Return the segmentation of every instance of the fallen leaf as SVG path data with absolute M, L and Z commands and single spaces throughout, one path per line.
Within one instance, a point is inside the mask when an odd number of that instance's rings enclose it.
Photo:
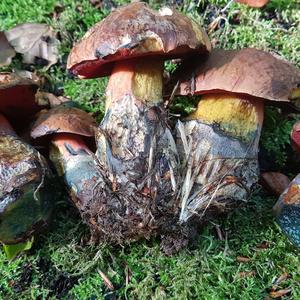
M 103 279 L 104 283 L 106 286 L 108 288 L 113 291 L 115 289 L 112 283 L 108 277 L 100 270 L 98 268 L 98 272 L 102 279 Z
M 251 259 L 247 257 L 240 256 L 236 256 L 238 257 L 236 258 L 238 262 L 246 263 L 247 262 L 251 261 Z
M 281 283 L 285 281 L 289 278 L 289 274 L 286 272 L 285 272 L 281 275 L 275 280 L 271 289 L 271 291 L 276 291 L 277 288 L 278 290 L 280 283 Z
M 31 23 L 25 23 L 16 26 L 13 28 L 5 32 L 6 37 L 10 44 L 15 50 L 17 52 L 23 54 L 23 62 L 30 64 L 35 64 L 37 59 L 43 60 L 43 62 L 49 67 L 57 62 L 58 58 L 57 44 L 58 42 L 53 31 L 50 26 L 45 24 Z
M 4 32 L 0 32 L 0 67 L 9 65 L 10 64 L 12 59 L 16 54 L 15 50 L 12 48 L 8 41 Z
M 270 248 L 269 247 L 269 242 L 265 241 L 263 241 L 263 242 L 256 245 L 256 249 L 258 250 L 262 250 Z
M 285 295 L 290 293 L 292 289 L 290 288 L 286 288 L 288 289 L 283 289 L 276 291 L 272 291 L 269 293 L 270 297 L 274 299 L 279 298 L 283 296 L 285 296 Z
M 286 280 L 289 276 L 290 275 L 286 272 L 285 272 L 279 277 L 278 278 L 274 283 L 274 285 L 277 285 Z
M 39 91 L 38 91 L 36 95 L 36 102 L 39 103 L 44 103 L 48 105 L 50 105 L 51 108 L 55 107 L 67 102 L 71 101 L 70 99 L 65 97 L 61 96 L 58 97 L 53 94 L 45 92 Z
M 239 272 L 237 275 L 237 277 L 241 278 L 252 277 L 256 275 L 256 272 L 254 271 L 242 271 L 244 272 Z

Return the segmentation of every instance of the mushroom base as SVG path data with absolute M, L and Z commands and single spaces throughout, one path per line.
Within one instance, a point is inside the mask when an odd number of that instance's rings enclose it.
M 83 220 L 89 225 L 93 243 L 107 243 L 120 244 L 142 238 L 149 238 L 153 235 L 162 235 L 162 248 L 166 253 L 171 254 L 186 245 L 193 229 L 187 226 L 180 226 L 177 221 L 175 204 L 176 194 L 169 182 L 170 170 L 165 170 L 166 164 L 160 152 L 155 151 L 155 157 L 160 154 L 162 160 L 155 160 L 155 165 L 151 167 L 151 172 L 147 172 L 148 157 L 125 162 L 113 156 L 108 144 L 104 150 L 101 144 L 101 157 L 98 158 L 90 152 L 84 144 L 82 139 L 76 135 L 68 134 L 57 134 L 52 142 L 51 157 L 60 173 L 64 178 L 70 189 L 71 198 L 79 210 Z M 128 165 L 136 168 L 136 173 L 141 172 L 133 180 L 131 172 L 126 172 Z M 160 131 L 162 140 L 167 137 Z
M 180 193 L 181 205 L 180 222 L 187 222 L 192 216 L 196 216 L 200 220 L 208 220 L 211 214 L 223 213 L 246 201 L 259 176 L 258 156 L 258 142 L 260 134 L 263 114 L 263 106 L 249 101 L 233 98 L 227 101 L 225 96 L 221 107 L 220 97 L 208 96 L 205 100 L 201 100 L 197 110 L 184 123 L 178 122 L 177 127 L 177 143 L 183 166 L 183 185 Z M 242 125 L 239 120 L 243 119 Z
M 14 244 L 26 241 L 36 231 L 41 231 L 49 219 L 54 204 L 53 187 L 53 178 L 43 157 L 33 148 L 22 141 L 16 136 L 4 135 L 0 135 L 0 241 L 6 244 Z

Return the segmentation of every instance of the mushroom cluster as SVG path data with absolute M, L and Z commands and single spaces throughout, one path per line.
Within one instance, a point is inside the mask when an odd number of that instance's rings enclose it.
M 29 247 L 36 231 L 40 231 L 47 223 L 53 207 L 55 196 L 52 192 L 53 191 L 54 179 L 52 174 L 44 157 L 34 148 L 23 139 L 18 136 L 16 132 L 22 132 L 37 111 L 42 108 L 35 102 L 35 95 L 37 88 L 37 83 L 28 78 L 12 73 L 0 73 L 0 241 L 5 245 L 5 249 L 8 254 L 12 256 L 19 251 Z
M 162 236 L 162 244 L 165 252 L 171 252 L 185 245 L 197 225 L 207 220 L 213 215 L 226 211 L 246 201 L 259 178 L 258 147 L 264 112 L 264 105 L 273 102 L 290 102 L 300 80 L 299 71 L 293 66 L 265 52 L 254 49 L 230 50 L 212 49 L 207 35 L 195 22 L 168 7 L 155 12 L 144 3 L 138 2 L 116 9 L 105 19 L 91 28 L 70 53 L 67 66 L 71 74 L 81 79 L 97 78 L 110 75 L 106 93 L 106 107 L 105 116 L 95 132 L 97 149 L 88 153 L 94 176 L 93 184 L 88 186 L 93 190 L 87 197 L 76 194 L 72 181 L 65 172 L 66 181 L 76 198 L 75 203 L 85 221 L 89 226 L 94 240 L 118 243 L 158 234 Z M 163 99 L 172 93 L 176 95 L 200 95 L 197 109 L 184 120 L 178 120 L 175 131 L 171 128 Z M 163 60 L 181 57 L 182 63 L 163 91 Z M 61 158 L 59 169 L 66 169 L 66 160 Z M 62 149 L 56 141 L 61 157 L 69 156 Z M 86 149 L 82 142 L 78 149 Z
M 31 130 L 31 137 L 38 143 L 49 146 L 49 156 L 59 176 L 63 177 L 72 201 L 89 227 L 93 241 L 119 244 L 156 235 L 161 237 L 162 249 L 168 254 L 178 251 L 194 236 L 198 225 L 247 201 L 259 178 L 258 149 L 264 114 L 264 106 L 273 103 L 277 105 L 286 102 L 292 105 L 298 104 L 299 96 L 300 72 L 294 66 L 263 51 L 252 49 L 231 50 L 211 49 L 211 44 L 204 30 L 192 20 L 170 8 L 163 8 L 156 12 L 140 1 L 115 9 L 107 18 L 92 27 L 72 49 L 68 59 L 67 68 L 72 75 L 81 79 L 86 79 L 110 76 L 106 92 L 105 114 L 99 126 L 89 114 L 75 107 L 71 102 L 61 104 L 39 115 Z M 52 197 L 53 176 L 44 158 L 33 148 L 17 136 L 13 128 L 22 129 L 40 109 L 34 98 L 36 87 L 31 80 L 22 81 L 11 75 L 0 80 L 0 241 L 6 244 L 14 244 L 28 240 L 35 229 L 47 220 L 53 204 Z M 295 242 L 299 244 L 300 229 L 299 204 L 300 178 L 296 177 L 287 190 L 282 194 L 276 207 L 279 223 Z M 170 125 L 167 104 L 173 96 L 190 96 L 199 97 L 197 108 L 186 118 L 177 119 L 175 126 Z M 180 65 L 167 81 L 164 77 L 164 61 L 180 57 Z M 296 149 L 300 149 L 299 134 L 297 125 L 292 136 Z M 263 179 L 267 182 L 276 175 L 266 174 Z M 279 195 L 283 189 L 281 185 L 275 190 Z M 289 181 L 284 178 L 282 185 Z M 26 208 L 32 210 L 26 214 Z

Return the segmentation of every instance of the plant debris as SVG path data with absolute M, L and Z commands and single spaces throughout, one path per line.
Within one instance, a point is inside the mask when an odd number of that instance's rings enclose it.
M 9 43 L 4 32 L 0 32 L 0 67 L 2 67 L 10 64 L 12 60 L 12 59 L 16 54 L 15 50 L 13 48 Z
M 111 281 L 110 280 L 104 272 L 103 272 L 99 269 L 98 268 L 98 272 L 102 279 L 103 279 L 104 283 L 108 289 L 112 290 L 111 291 L 115 290 L 115 288 Z
M 237 256 L 236 260 L 241 263 L 246 263 L 251 261 L 251 259 L 247 257 L 241 256 Z
M 17 53 L 21 53 L 23 56 L 23 62 L 27 64 L 38 64 L 47 66 L 47 68 L 56 63 L 58 59 L 58 53 L 57 46 L 58 42 L 53 31 L 51 27 L 45 24 L 33 23 L 23 23 L 25 24 L 20 24 L 12 28 L 5 32 L 5 35 L 8 41 Z
M 280 298 L 291 293 L 292 289 L 290 288 L 285 288 L 287 289 L 282 289 L 275 291 L 271 291 L 269 294 L 271 298 L 275 299 Z
M 241 271 L 243 272 L 238 272 L 237 275 L 238 278 L 241 278 L 252 277 L 256 276 L 256 271 Z

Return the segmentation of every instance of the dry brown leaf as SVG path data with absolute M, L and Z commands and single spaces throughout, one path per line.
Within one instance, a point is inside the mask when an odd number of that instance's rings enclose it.
M 279 298 L 290 293 L 292 289 L 290 288 L 286 288 L 288 289 L 283 289 L 276 291 L 272 291 L 269 293 L 270 297 L 274 299 Z
M 15 50 L 17 52 L 23 54 L 23 62 L 25 63 L 32 64 L 36 63 L 36 59 L 41 59 L 45 61 L 47 66 L 49 67 L 57 62 L 58 58 L 57 43 L 58 43 L 54 33 L 50 26 L 45 24 L 31 23 L 25 23 L 16 26 L 13 28 L 5 32 L 6 37 L 10 44 Z
M 242 271 L 244 272 L 239 272 L 237 275 L 237 277 L 241 278 L 252 277 L 256 275 L 256 272 L 254 271 Z
M 245 263 L 249 262 L 250 260 L 251 262 L 251 259 L 247 257 L 240 256 L 236 256 L 238 257 L 236 258 L 238 262 Z
M 98 268 L 98 272 L 102 279 L 103 279 L 104 283 L 108 289 L 109 288 L 110 290 L 114 290 L 115 289 L 112 283 L 108 277 L 100 270 Z
M 256 249 L 259 250 L 264 250 L 269 248 L 269 242 L 265 241 L 263 241 L 263 242 L 256 245 Z
M 280 284 L 285 281 L 289 278 L 289 274 L 286 272 L 285 272 L 281 275 L 275 280 L 271 289 L 271 291 L 276 291 L 279 287 Z
M 10 64 L 12 59 L 16 54 L 15 50 L 12 48 L 8 41 L 4 32 L 0 32 L 0 67 L 5 66 Z
M 36 101 L 39 103 L 45 103 L 49 104 L 51 108 L 53 108 L 67 102 L 71 101 L 69 98 L 61 96 L 58 97 L 53 94 L 41 91 L 38 91 L 36 95 Z

